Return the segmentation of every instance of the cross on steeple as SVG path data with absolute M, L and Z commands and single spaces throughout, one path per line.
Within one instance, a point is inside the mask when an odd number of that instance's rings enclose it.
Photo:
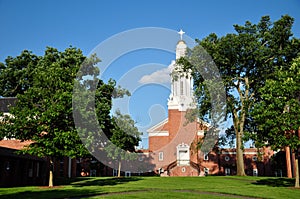
M 180 31 L 178 33 L 180 36 L 181 41 L 184 33 L 185 33 L 181 28 Z

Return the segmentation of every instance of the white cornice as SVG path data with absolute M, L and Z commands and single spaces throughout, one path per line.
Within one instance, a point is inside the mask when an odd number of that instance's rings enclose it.
M 165 119 L 157 124 L 148 129 L 147 130 L 148 133 L 153 133 L 151 132 L 160 131 L 156 129 L 158 129 L 158 128 L 163 126 L 164 125 L 168 122 L 168 118 Z
M 169 132 L 167 131 L 154 131 L 150 133 L 148 133 L 149 138 L 150 137 L 165 136 L 169 136 Z

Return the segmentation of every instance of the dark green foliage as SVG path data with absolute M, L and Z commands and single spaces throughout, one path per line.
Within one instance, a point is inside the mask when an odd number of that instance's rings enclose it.
M 265 86 L 259 89 L 260 95 L 261 93 L 262 102 L 257 104 L 253 112 L 253 116 L 258 125 L 258 132 L 256 135 L 257 140 L 262 143 L 266 143 L 276 149 L 280 149 L 286 146 L 290 146 L 292 150 L 296 150 L 300 145 L 298 130 L 300 130 L 300 57 L 297 57 L 288 69 L 281 67 L 276 70 L 274 78 L 267 80 Z
M 227 114 L 227 118 L 233 118 L 233 127 L 227 131 L 230 136 L 234 130 L 235 136 L 231 136 L 237 140 L 237 150 L 243 149 L 243 140 L 256 137 L 252 132 L 257 132 L 257 127 L 254 122 L 251 112 L 255 103 L 261 103 L 262 99 L 261 92 L 257 91 L 265 85 L 267 79 L 274 78 L 276 70 L 280 67 L 286 69 L 290 66 L 292 61 L 300 53 L 300 39 L 294 38 L 291 30 L 294 20 L 291 16 L 285 15 L 273 23 L 268 16 L 263 16 L 258 24 L 253 24 L 248 21 L 243 26 L 239 25 L 234 25 L 236 33 L 227 35 L 220 37 L 213 33 L 201 40 L 197 40 L 198 45 L 189 52 L 186 58 L 179 60 L 178 63 L 184 65 L 186 70 L 192 69 L 195 83 L 195 92 L 199 105 L 199 117 L 205 121 L 212 113 L 212 101 L 216 99 L 211 98 L 211 93 L 208 88 L 211 87 L 211 82 L 205 81 L 206 76 L 212 73 L 220 72 L 226 92 Z M 210 70 L 212 63 L 201 51 L 202 46 L 212 58 L 219 71 Z M 202 67 L 206 70 L 201 71 L 198 69 Z M 242 159 L 242 155 L 238 155 L 238 159 Z M 238 154 L 242 153 L 241 150 Z
M 23 94 L 27 89 L 33 85 L 33 72 L 36 66 L 39 61 L 40 57 L 33 55 L 30 51 L 24 50 L 20 55 L 14 58 L 15 57 L 9 57 L 6 59 L 4 64 L 0 62 L 0 96 L 9 97 L 14 97 L 18 94 Z
M 45 55 L 38 58 L 35 56 L 24 52 L 16 58 L 10 58 L 6 60 L 8 64 L 1 74 L 7 76 L 12 75 L 9 68 L 14 68 L 20 63 L 25 64 L 18 68 L 22 72 L 15 73 L 13 78 L 7 80 L 6 85 L 12 85 L 16 78 L 16 82 L 21 82 L 17 90 L 7 86 L 3 92 L 3 95 L 16 95 L 18 99 L 16 106 L 11 108 L 11 113 L 13 117 L 6 118 L 6 133 L 6 137 L 11 137 L 22 140 L 32 140 L 34 143 L 24 152 L 42 157 L 49 156 L 68 156 L 73 157 L 87 153 L 78 136 L 75 128 L 72 113 L 72 96 L 74 81 L 78 70 L 85 58 L 80 50 L 75 48 L 67 48 L 64 52 L 60 52 L 56 49 L 52 48 L 46 48 Z M 25 62 L 19 61 L 26 55 L 35 59 Z M 14 60 L 14 62 L 10 61 L 7 60 Z
M 136 157 L 131 153 L 135 151 L 135 146 L 138 146 L 140 140 L 140 136 L 141 134 L 135 125 L 134 119 L 133 121 L 130 116 L 121 114 L 120 111 L 116 111 L 113 117 L 114 129 L 112 130 L 112 134 L 110 138 L 112 145 L 107 146 L 106 150 L 108 154 L 108 156 L 114 159 L 121 160 L 131 159 L 131 155 L 132 156 Z

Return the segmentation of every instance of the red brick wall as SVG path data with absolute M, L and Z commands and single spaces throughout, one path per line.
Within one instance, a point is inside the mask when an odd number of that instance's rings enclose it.
M 157 130 L 169 132 L 169 136 L 156 136 L 149 137 L 149 150 L 151 153 L 152 163 L 157 167 L 154 169 L 163 168 L 167 168 L 168 165 L 175 161 L 176 161 L 177 145 L 183 143 L 190 144 L 190 160 L 200 166 L 201 172 L 204 172 L 205 167 L 209 169 L 209 174 L 216 175 L 225 175 L 225 168 L 229 168 L 231 176 L 236 174 L 236 158 L 235 149 L 223 149 L 220 151 L 211 151 L 209 154 L 209 160 L 204 160 L 203 157 L 204 154 L 197 151 L 197 144 L 201 137 L 196 135 L 199 130 L 208 130 L 206 125 L 196 122 L 187 123 L 185 116 L 186 112 L 181 112 L 177 110 L 168 110 L 169 115 L 168 122 Z M 270 159 L 274 152 L 266 147 L 260 151 L 263 152 L 260 162 L 259 157 L 257 161 L 252 158 L 255 156 L 260 157 L 256 155 L 257 148 L 251 148 L 249 149 L 245 149 L 244 159 L 245 165 L 245 170 L 248 175 L 253 175 L 253 169 L 258 169 L 258 175 L 272 175 L 270 163 Z M 192 167 L 186 165 L 185 172 L 182 172 L 182 167 L 178 166 L 169 171 L 171 176 L 185 176 L 196 175 L 197 171 Z M 160 151 L 164 151 L 164 161 L 158 161 L 158 155 Z M 224 157 L 229 158 L 227 161 Z M 191 174 L 192 170 L 194 174 Z
M 178 166 L 174 167 L 174 168 L 170 170 L 170 174 L 168 175 L 173 176 L 199 176 L 199 174 L 197 170 L 190 166 Z

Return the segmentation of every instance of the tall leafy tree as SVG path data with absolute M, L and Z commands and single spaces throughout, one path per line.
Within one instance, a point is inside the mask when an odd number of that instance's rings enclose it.
M 65 156 L 74 157 L 86 155 L 88 152 L 82 143 L 74 125 L 72 102 L 73 88 L 78 70 L 85 59 L 80 49 L 69 47 L 63 53 L 54 48 L 47 48 L 44 55 L 36 59 L 36 56 L 26 54 L 26 57 L 34 57 L 34 63 L 31 59 L 23 64 L 22 73 L 31 75 L 20 75 L 20 71 L 13 71 L 9 68 L 17 67 L 11 62 L 6 62 L 10 64 L 3 68 L 1 75 L 2 79 L 6 76 L 15 76 L 6 81 L 6 86 L 2 95 L 16 95 L 18 99 L 16 106 L 11 108 L 11 113 L 14 117 L 6 117 L 3 128 L 6 132 L 6 136 L 22 140 L 30 140 L 34 142 L 22 152 L 42 157 L 49 157 L 49 165 L 53 164 L 53 158 Z M 53 176 L 52 167 L 50 167 L 49 186 L 53 186 Z M 15 63 L 19 64 L 20 58 L 24 56 L 24 51 L 20 57 L 7 59 L 8 60 L 16 60 Z M 21 82 L 20 86 L 13 86 L 15 81 Z M 94 62 L 90 70 L 97 70 Z M 23 89 L 14 89 L 19 87 Z
M 290 147 L 295 154 L 296 162 L 295 160 L 296 172 L 296 181 L 295 186 L 299 187 L 298 155 L 298 150 L 300 146 L 300 142 L 299 138 L 300 134 L 300 56 L 294 60 L 289 69 L 278 68 L 273 79 L 268 79 L 264 87 L 260 88 L 259 91 L 262 99 L 261 103 L 256 104 L 253 112 L 253 116 L 258 125 L 259 132 L 256 135 L 258 140 L 263 143 L 270 145 L 275 149 L 282 149 L 285 147 Z
M 99 160 L 108 165 L 116 161 L 118 162 L 121 168 L 121 160 L 127 159 L 125 160 L 131 159 L 134 155 L 129 152 L 134 152 L 139 140 L 139 133 L 134 125 L 134 122 L 129 115 L 122 115 L 118 110 L 115 116 L 111 115 L 112 104 L 112 98 L 123 98 L 125 95 L 130 96 L 130 92 L 127 90 L 120 87 L 121 86 L 116 87 L 116 83 L 114 80 L 110 79 L 106 85 L 103 81 L 98 79 L 99 71 L 91 70 L 90 66 L 97 62 L 97 58 L 92 56 L 90 59 L 86 60 L 78 75 L 74 90 L 73 103 L 73 113 L 78 132 L 86 148 Z M 120 171 L 118 175 L 120 176 Z
M 33 71 L 38 62 L 40 58 L 29 51 L 28 50 L 24 50 L 19 56 L 13 57 L 10 56 L 5 59 L 5 63 L 0 63 L 0 96 L 10 97 L 14 97 L 18 94 L 23 94 L 33 83 Z
M 266 79 L 274 75 L 274 72 L 278 66 L 285 68 L 289 66 L 293 58 L 295 58 L 299 52 L 300 46 L 300 40 L 293 37 L 292 30 L 293 18 L 287 15 L 272 23 L 268 16 L 263 16 L 258 24 L 254 24 L 248 21 L 243 25 L 233 25 L 236 33 L 232 33 L 219 37 L 213 33 L 201 40 L 196 40 L 198 44 L 188 53 L 186 58 L 182 58 L 178 63 L 184 65 L 186 70 L 192 69 L 195 83 L 195 94 L 198 100 L 199 106 L 199 117 L 204 120 L 207 120 L 207 115 L 212 114 L 212 100 L 208 87 L 213 83 L 206 80 L 205 76 L 217 72 L 221 74 L 226 93 L 227 113 L 227 118 L 233 118 L 233 127 L 228 129 L 227 132 L 235 135 L 237 155 L 237 175 L 243 176 L 245 173 L 243 157 L 243 141 L 251 133 L 256 130 L 253 124 L 253 119 L 250 114 L 253 107 L 254 103 L 258 103 L 261 99 L 258 89 L 264 85 Z M 218 71 L 212 71 L 210 67 L 212 63 L 207 57 L 203 56 L 202 46 L 208 52 L 218 69 Z M 202 60 L 206 58 L 206 62 Z
M 21 90 L 17 95 L 18 100 L 15 107 L 12 107 L 11 111 L 12 117 L 7 118 L 8 122 L 5 123 L 9 125 L 8 133 L 14 132 L 13 137 L 22 140 L 30 140 L 34 142 L 22 152 L 43 157 L 49 157 L 49 162 L 51 166 L 55 157 L 67 156 L 72 157 L 81 156 L 88 153 L 78 137 L 74 124 L 72 114 L 72 94 L 74 81 L 78 69 L 85 58 L 79 49 L 71 48 L 66 49 L 64 52 L 60 52 L 56 49 L 52 48 L 47 48 L 44 55 L 40 57 L 37 63 L 33 66 L 24 67 L 24 73 L 30 73 L 32 78 L 25 90 Z M 53 186 L 53 175 L 52 166 L 50 168 L 49 186 Z M 27 76 L 16 76 L 18 82 L 27 81 Z
M 118 109 L 113 116 L 114 129 L 112 130 L 112 134 L 110 140 L 111 142 L 105 149 L 109 157 L 118 161 L 118 177 L 122 176 L 121 175 L 121 161 L 124 160 L 131 160 L 136 158 L 137 157 L 134 152 L 135 152 L 135 147 L 139 145 L 140 137 L 141 133 L 135 125 L 135 121 L 131 119 L 130 115 L 126 114 L 126 115 L 121 114 L 121 113 Z
M 112 103 L 112 98 L 122 97 L 130 94 L 127 90 L 120 87 L 115 87 L 115 81 L 111 80 L 106 84 L 98 78 L 100 72 L 97 63 L 101 61 L 95 54 L 88 58 L 82 55 L 81 50 L 71 47 L 62 52 L 54 48 L 48 47 L 43 56 L 38 57 L 27 51 L 23 51 L 21 55 L 15 58 L 10 57 L 6 59 L 6 63 L 0 66 L 1 71 L 0 80 L 3 84 L 0 91 L 2 96 L 16 96 L 18 100 L 15 106 L 11 108 L 12 117 L 4 117 L 1 124 L 1 130 L 6 138 L 14 138 L 22 140 L 31 140 L 33 143 L 26 148 L 23 152 L 41 157 L 48 157 L 51 166 L 55 157 L 61 157 L 66 156 L 74 158 L 87 155 L 94 150 L 98 150 L 105 136 L 112 139 L 115 135 L 112 131 L 117 131 L 117 127 L 110 114 Z M 53 186 L 53 168 L 50 166 L 49 186 Z M 75 120 L 77 116 L 84 117 L 83 122 L 79 125 L 75 125 Z M 95 119 L 100 128 L 94 128 L 89 121 Z M 80 90 L 80 95 L 74 94 Z

